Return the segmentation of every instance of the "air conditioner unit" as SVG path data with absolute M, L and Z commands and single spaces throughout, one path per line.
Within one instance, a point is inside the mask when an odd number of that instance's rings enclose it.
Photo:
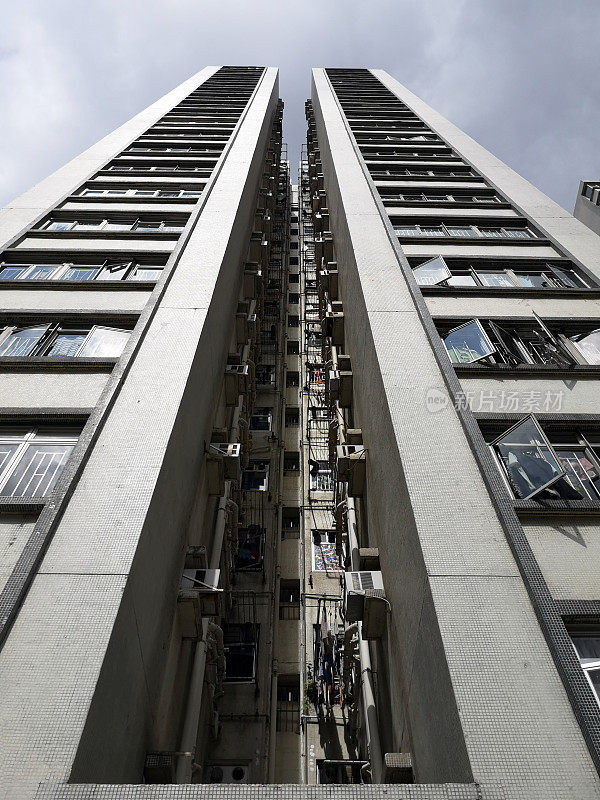
M 215 784 L 241 784 L 248 783 L 250 774 L 249 765 L 207 765 L 204 769 L 204 782 Z
M 345 572 L 344 606 L 346 622 L 350 623 L 362 620 L 362 634 L 364 639 L 376 639 L 381 637 L 385 630 L 388 604 L 385 596 L 382 573 L 378 571 L 362 571 L 358 572 Z
M 325 313 L 324 322 L 324 327 L 325 335 L 331 337 L 333 344 L 340 347 L 344 345 L 344 313 L 339 311 L 329 311 Z
M 247 263 L 245 267 L 243 278 L 243 294 L 245 299 L 257 299 L 261 293 L 262 289 L 262 272 L 258 264 L 251 263 Z
M 348 482 L 348 496 L 362 496 L 364 492 L 365 481 L 366 477 L 366 451 L 363 445 L 337 445 L 337 458 L 338 480 Z
M 243 364 L 233 365 L 227 364 L 225 371 L 225 401 L 227 406 L 234 406 L 238 404 L 240 394 L 246 394 L 248 390 L 250 379 L 249 364 Z
M 210 445 L 210 453 L 221 457 L 223 462 L 224 472 L 225 479 L 239 482 L 241 474 L 241 444 L 237 443 L 222 443 L 213 441 Z
M 178 597 L 178 608 L 182 631 L 182 636 L 189 638 L 196 638 L 202 634 L 202 617 L 220 617 L 223 613 L 223 592 L 219 585 L 220 581 L 220 570 L 200 569 L 184 569 L 182 575 Z
M 256 303 L 254 299 L 250 301 L 242 301 L 238 303 L 236 315 L 236 340 L 238 345 L 244 345 L 249 338 L 255 338 L 256 334 Z
M 345 618 L 347 622 L 355 622 L 363 619 L 364 607 L 364 600 L 366 593 L 376 590 L 383 592 L 383 581 L 381 572 L 366 571 L 344 572 L 345 593 L 344 591 L 345 605 Z

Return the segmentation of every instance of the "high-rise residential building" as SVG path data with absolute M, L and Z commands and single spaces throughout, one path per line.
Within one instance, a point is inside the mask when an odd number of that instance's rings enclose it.
M 225 800 L 233 795 L 254 800 L 388 797 L 395 800 L 552 800 L 600 798 L 600 418 L 596 410 L 600 361 L 600 257 L 597 236 L 380 69 L 315 69 L 297 185 L 291 185 L 276 68 L 213 67 L 204 69 L 3 210 L 0 252 L 0 505 L 0 798 L 27 800 Z
M 600 235 L 600 182 L 596 181 L 580 181 L 579 188 L 574 209 L 574 216 L 594 231 L 595 233 Z

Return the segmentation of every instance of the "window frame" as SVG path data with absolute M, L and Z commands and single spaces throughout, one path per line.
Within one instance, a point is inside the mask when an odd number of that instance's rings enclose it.
M 59 428 L 59 425 L 47 425 L 25 428 L 22 436 L 15 436 L 14 440 L 18 442 L 16 449 L 0 469 L 0 498 L 42 498 L 48 496 L 58 481 L 76 445 L 81 434 L 81 430 L 74 436 L 51 436 L 41 438 L 40 443 L 71 447 L 56 479 L 50 491 L 40 495 L 33 494 L 7 495 L 2 492 L 8 483 L 30 447 L 35 443 L 38 432 L 47 428 Z M 0 426 L 0 443 L 11 443 L 12 439 L 8 434 L 3 435 L 2 431 L 8 429 L 12 426 Z M 14 426 L 14 431 L 18 430 L 24 426 Z

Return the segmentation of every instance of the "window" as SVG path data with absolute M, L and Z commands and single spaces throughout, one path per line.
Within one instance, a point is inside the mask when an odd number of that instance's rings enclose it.
M 588 363 L 594 365 L 600 365 L 600 328 L 587 334 L 583 334 L 573 337 L 572 340 L 575 346 Z
M 117 281 L 125 279 L 140 281 L 156 282 L 162 272 L 162 266 L 145 266 L 137 265 L 132 261 L 109 259 L 102 264 L 75 264 L 71 263 L 55 264 L 13 265 L 0 265 L 0 280 L 33 280 L 40 281 L 53 280 L 86 282 L 94 280 L 103 281 Z
M 257 525 L 252 524 L 245 528 L 241 528 L 238 533 L 239 546 L 237 554 L 235 558 L 235 567 L 236 571 L 256 571 L 262 569 L 264 555 L 265 535 L 265 529 Z
M 309 460 L 309 469 L 310 481 L 309 488 L 313 491 L 324 491 L 328 492 L 334 490 L 334 484 L 332 472 L 327 461 Z
M 299 294 L 290 292 L 288 295 L 288 303 L 292 305 L 296 305 L 299 304 Z
M 296 507 L 283 507 L 282 512 L 282 539 L 295 538 L 299 538 L 300 528 L 300 509 Z
M 289 276 L 289 282 L 292 283 L 299 283 L 299 274 L 297 273 L 290 273 Z
M 45 324 L 31 327 L 7 327 L 0 334 L 0 357 L 25 357 L 42 356 L 54 358 L 73 357 L 102 357 L 115 358 L 119 357 L 130 335 L 130 331 L 99 326 L 88 328 L 72 328 L 58 324 Z
M 254 682 L 256 675 L 256 653 L 258 641 L 258 629 L 254 623 L 248 622 L 244 623 L 222 623 L 224 638 L 224 643 L 226 667 L 226 675 L 224 680 L 228 682 Z
M 49 494 L 54 487 L 77 441 L 80 429 L 52 427 L 48 426 L 30 429 L 2 426 L 0 430 L 0 495 L 16 498 L 31 497 L 43 497 Z
M 339 558 L 336 547 L 336 532 L 324 530 L 312 530 L 312 571 L 338 572 L 342 571 Z
M 424 263 L 413 269 L 413 274 L 417 283 L 419 286 L 436 285 L 446 280 L 451 277 L 451 273 L 443 258 L 439 256 Z
M 271 430 L 272 424 L 272 409 L 269 407 L 260 407 L 254 409 L 250 422 L 250 429 L 256 431 L 267 431 Z
M 281 579 L 280 584 L 279 611 L 279 620 L 290 619 L 300 620 L 300 580 L 289 580 Z
M 300 733 L 300 692 L 299 675 L 279 675 L 277 682 L 277 706 L 276 729 L 279 732 L 284 732 L 298 734 Z
M 514 321 L 472 320 L 445 333 L 442 328 L 441 334 L 452 362 L 456 364 L 463 364 L 484 359 L 491 364 L 504 364 L 511 366 L 534 364 L 550 365 L 561 368 L 567 368 L 577 364 L 600 365 L 600 330 L 589 330 L 589 326 L 579 321 L 556 323 L 551 328 L 534 313 L 529 321 Z
M 251 460 L 248 469 L 244 470 L 242 474 L 242 482 L 241 487 L 242 491 L 268 491 L 269 463 L 265 461 Z
M 299 355 L 299 340 L 288 340 L 286 344 L 286 351 L 287 355 Z
M 287 407 L 285 411 L 285 427 L 298 427 L 300 420 L 300 413 L 298 407 Z
M 494 354 L 495 349 L 478 319 L 464 324 L 453 330 L 443 339 L 452 363 L 473 363 Z
M 594 694 L 596 701 L 600 703 L 600 629 L 593 626 L 586 626 L 585 628 L 569 630 L 569 634 L 583 670 L 588 680 Z
M 419 286 L 437 285 L 460 286 L 483 286 L 507 288 L 521 287 L 550 289 L 555 288 L 587 288 L 588 284 L 571 268 L 542 261 L 533 261 L 525 268 L 517 263 L 497 263 L 486 261 L 473 264 L 453 262 L 451 267 L 442 257 L 438 256 L 412 268 Z M 533 270 L 531 264 L 536 265 Z
M 534 233 L 529 228 L 523 227 L 506 228 L 500 227 L 482 227 L 474 225 L 444 224 L 434 225 L 394 225 L 394 230 L 399 237 L 448 237 L 508 239 L 529 239 L 536 238 Z
M 299 372 L 295 371 L 288 370 L 286 374 L 286 387 L 290 388 L 294 387 L 298 387 L 300 383 Z
M 124 232 L 128 231 L 143 232 L 180 233 L 186 224 L 182 221 L 138 220 L 125 221 L 125 220 L 99 219 L 95 220 L 74 220 L 68 221 L 50 220 L 41 226 L 41 230 L 56 232 L 74 231 L 79 232 Z
M 284 473 L 289 474 L 295 474 L 299 473 L 300 469 L 300 456 L 299 452 L 290 452 L 286 451 L 284 454 Z
M 98 274 L 101 268 L 87 267 L 79 267 L 73 266 L 66 270 L 61 277 L 61 280 L 80 281 L 89 281 L 94 279 Z
M 257 364 L 255 372 L 257 384 L 265 386 L 275 386 L 275 378 L 276 368 L 274 364 Z
M 582 500 L 598 500 L 600 496 L 600 473 L 595 452 L 584 440 L 573 444 L 566 442 L 553 446 L 534 417 L 530 415 L 516 424 L 491 443 L 509 485 L 517 498 L 528 499 L 536 496 L 545 499 Z

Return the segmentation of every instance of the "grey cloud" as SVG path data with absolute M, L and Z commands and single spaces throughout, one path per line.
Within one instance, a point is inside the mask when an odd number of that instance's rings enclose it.
M 10 200 L 206 64 L 239 63 L 276 65 L 281 68 L 281 93 L 286 103 L 285 132 L 295 162 L 305 133 L 304 102 L 310 91 L 310 66 L 370 66 L 386 70 L 570 211 L 579 179 L 600 177 L 600 152 L 595 141 L 600 109 L 600 87 L 596 77 L 597 43 L 600 39 L 600 6 L 596 0 L 452 0 L 371 0 L 304 0 L 300 2 L 162 0 L 90 0 L 79 2 L 32 0 L 4 8 L 0 61 L 0 106 L 4 111 L 0 135 L 0 205 Z

